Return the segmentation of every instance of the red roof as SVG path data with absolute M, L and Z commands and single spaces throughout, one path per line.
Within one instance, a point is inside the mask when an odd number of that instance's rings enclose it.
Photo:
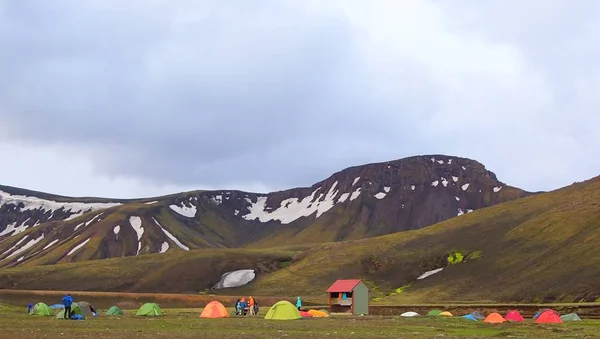
M 338 280 L 327 289 L 328 294 L 329 293 L 334 292 L 351 292 L 360 282 L 361 284 L 361 280 L 357 279 L 349 279 L 345 280 Z

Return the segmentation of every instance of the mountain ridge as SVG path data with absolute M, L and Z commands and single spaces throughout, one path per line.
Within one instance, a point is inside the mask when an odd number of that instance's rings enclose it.
M 74 198 L 0 186 L 0 267 L 7 266 L 35 265 L 98 259 L 204 248 L 228 248 L 243 247 L 264 248 L 289 243 L 312 243 L 358 239 L 420 228 L 485 207 L 534 194 L 505 184 L 482 164 L 472 159 L 441 155 L 421 155 L 390 161 L 354 166 L 338 171 L 311 186 L 277 191 L 264 194 L 231 190 L 196 190 L 148 198 L 124 199 L 100 198 Z

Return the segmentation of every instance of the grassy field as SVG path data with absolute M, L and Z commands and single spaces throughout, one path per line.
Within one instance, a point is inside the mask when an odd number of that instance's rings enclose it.
M 157 318 L 136 317 L 133 310 L 126 310 L 124 316 L 116 317 L 101 316 L 83 321 L 66 321 L 48 317 L 30 316 L 26 314 L 24 309 L 0 304 L 0 326 L 3 338 L 19 339 L 76 337 L 81 338 L 207 338 L 371 338 L 485 338 L 496 337 L 519 338 L 596 338 L 600 332 L 600 322 L 596 320 L 585 320 L 579 323 L 537 325 L 530 320 L 523 324 L 509 324 L 491 325 L 480 322 L 476 323 L 459 318 L 406 318 L 382 316 L 372 316 L 356 317 L 343 316 L 285 321 L 264 320 L 262 316 L 221 319 L 198 319 L 201 309 L 163 309 L 165 316 Z

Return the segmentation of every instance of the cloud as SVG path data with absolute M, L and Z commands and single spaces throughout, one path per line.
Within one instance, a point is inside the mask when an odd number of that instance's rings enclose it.
M 517 7 L 500 1 L 447 3 L 436 1 L 284 1 L 221 1 L 132 1 L 125 3 L 114 1 L 61 1 L 33 6 L 23 2 L 4 2 L 0 7 L 0 63 L 0 144 L 21 150 L 68 149 L 63 161 L 86 163 L 88 176 L 75 186 L 69 181 L 43 185 L 50 190 L 75 191 L 82 188 L 104 193 L 92 178 L 122 178 L 135 184 L 117 194 L 161 192 L 166 189 L 217 187 L 278 189 L 311 184 L 347 166 L 426 153 L 446 153 L 478 159 L 508 183 L 532 190 L 556 188 L 597 174 L 600 160 L 590 158 L 587 149 L 600 141 L 593 129 L 600 119 L 591 109 L 599 104 L 600 72 L 597 64 L 600 17 L 596 1 L 581 1 L 568 7 L 557 1 L 524 1 Z

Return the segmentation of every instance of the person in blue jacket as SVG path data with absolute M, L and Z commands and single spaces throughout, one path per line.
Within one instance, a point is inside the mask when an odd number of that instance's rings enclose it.
M 70 319 L 71 315 L 71 306 L 73 302 L 73 299 L 71 295 L 69 294 L 68 294 L 62 298 L 62 302 L 64 306 L 64 319 Z
M 302 306 L 302 302 L 299 296 L 297 296 L 296 306 L 298 309 L 299 310 L 300 310 Z

